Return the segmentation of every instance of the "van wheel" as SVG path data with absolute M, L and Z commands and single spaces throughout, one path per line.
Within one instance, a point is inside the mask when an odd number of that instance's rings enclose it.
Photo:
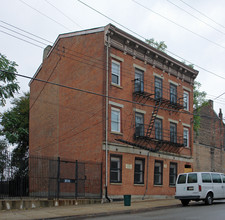
M 191 200 L 183 199 L 182 198 L 181 202 L 183 206 L 188 206 L 188 205 L 190 201 Z
M 208 205 L 212 205 L 213 201 L 213 197 L 212 193 L 208 193 L 205 199 L 205 204 Z

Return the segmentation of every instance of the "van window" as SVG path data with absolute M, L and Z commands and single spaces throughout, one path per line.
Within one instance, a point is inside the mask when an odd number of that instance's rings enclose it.
M 223 183 L 225 183 L 225 175 L 222 175 Z
M 185 184 L 186 182 L 186 174 L 182 174 L 180 175 L 179 175 L 177 183 L 180 184 Z
M 193 174 L 188 174 L 188 183 L 197 183 L 197 174 L 195 173 Z
M 203 173 L 201 174 L 202 178 L 202 182 L 205 183 L 211 183 L 212 182 L 210 173 Z
M 220 174 L 212 174 L 213 183 L 222 183 L 221 179 Z

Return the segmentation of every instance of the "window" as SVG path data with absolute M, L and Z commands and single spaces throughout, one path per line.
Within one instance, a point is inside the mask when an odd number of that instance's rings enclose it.
M 120 63 L 113 60 L 112 61 L 111 71 L 112 73 L 112 83 L 119 85 L 120 85 Z
M 162 120 L 157 118 L 156 120 L 155 118 L 155 139 L 160 140 L 162 140 Z
M 162 185 L 163 179 L 162 181 L 163 169 L 163 162 L 161 161 L 155 161 L 154 174 L 154 185 Z
M 120 132 L 120 109 L 112 108 L 111 109 L 111 131 L 118 132 Z
M 144 182 L 144 170 L 145 160 L 140 158 L 135 158 L 135 163 L 134 178 L 134 184 L 143 184 Z
M 162 97 L 162 79 L 158 77 L 155 77 L 155 99 L 163 98 Z
M 221 174 L 212 174 L 212 177 L 213 183 L 222 183 L 222 181 L 220 175 Z
M 188 178 L 187 182 L 190 183 L 197 183 L 197 174 L 195 173 L 193 174 L 188 174 Z
M 184 110 L 190 111 L 189 110 L 189 93 L 185 91 L 184 90 L 183 97 L 183 102 Z
M 177 86 L 173 84 L 170 84 L 170 102 L 173 103 L 177 103 Z
M 170 168 L 169 181 L 169 185 L 175 185 L 177 176 L 177 163 L 170 163 Z
M 184 128 L 183 131 L 183 142 L 185 147 L 189 147 L 189 129 L 188 128 Z
M 122 181 L 122 156 L 118 155 L 111 155 L 110 160 L 110 182 L 113 183 L 121 183 Z
M 201 174 L 202 178 L 202 182 L 205 183 L 211 183 L 212 182 L 211 177 L 212 176 L 208 173 L 203 173 Z
M 175 143 L 177 143 L 177 125 L 174 123 L 170 123 L 170 142 Z
M 135 92 L 144 92 L 144 73 L 143 71 L 136 68 L 135 69 Z
M 136 111 L 135 116 L 135 137 L 139 137 L 144 136 L 144 115 L 140 113 L 137 113 Z
M 185 184 L 186 182 L 186 176 L 188 175 L 184 174 L 180 174 L 182 175 L 179 175 L 178 182 L 176 183 L 181 184 Z

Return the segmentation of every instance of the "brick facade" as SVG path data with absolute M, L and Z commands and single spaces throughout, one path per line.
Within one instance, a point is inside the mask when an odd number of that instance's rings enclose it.
M 35 75 L 36 78 L 63 85 L 64 87 L 45 83 L 34 80 L 30 83 L 30 155 L 61 157 L 74 160 L 103 162 L 103 168 L 102 183 L 104 194 L 106 189 L 109 197 L 120 197 L 125 194 L 131 194 L 135 196 L 164 195 L 173 195 L 175 191 L 174 178 L 177 174 L 193 167 L 193 121 L 191 113 L 193 112 L 193 83 L 198 72 L 164 53 L 153 48 L 125 32 L 111 25 L 105 27 L 67 34 L 60 35 Z M 184 109 L 184 93 L 188 94 L 186 102 L 188 106 Z M 183 136 L 186 128 L 186 140 Z M 157 87 L 157 79 L 161 84 Z M 142 73 L 141 80 L 137 78 Z M 184 147 L 184 138 L 187 142 Z M 159 93 L 157 98 L 156 89 Z M 158 125 L 154 122 L 158 120 Z
M 221 108 L 218 116 L 213 109 L 213 101 L 210 100 L 208 105 L 201 108 L 200 113 L 201 119 L 200 123 L 200 127 L 198 135 L 195 134 L 194 143 L 194 171 L 206 171 L 225 172 L 225 164 L 224 160 L 225 156 L 225 125 L 223 122 L 223 117 Z

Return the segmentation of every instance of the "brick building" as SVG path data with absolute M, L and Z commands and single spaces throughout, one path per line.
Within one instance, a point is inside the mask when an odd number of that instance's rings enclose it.
M 210 171 L 221 172 L 225 173 L 225 125 L 223 121 L 223 116 L 221 108 L 218 115 L 213 108 L 213 101 L 209 99 L 209 105 L 202 107 L 199 114 L 201 118 L 200 123 L 200 128 L 197 136 L 195 133 L 194 142 L 194 171 Z
M 197 71 L 114 26 L 110 24 L 103 27 L 59 35 L 53 46 L 45 49 L 43 62 L 35 74 L 35 78 L 54 83 L 55 85 L 33 80 L 30 84 L 30 154 L 33 155 L 66 158 L 74 160 L 103 162 L 102 180 L 103 194 L 111 198 L 120 197 L 125 194 L 130 194 L 134 196 L 173 195 L 175 191 L 175 180 L 177 173 L 192 169 L 193 159 L 193 118 L 191 114 L 193 110 L 193 82 L 198 73 Z

